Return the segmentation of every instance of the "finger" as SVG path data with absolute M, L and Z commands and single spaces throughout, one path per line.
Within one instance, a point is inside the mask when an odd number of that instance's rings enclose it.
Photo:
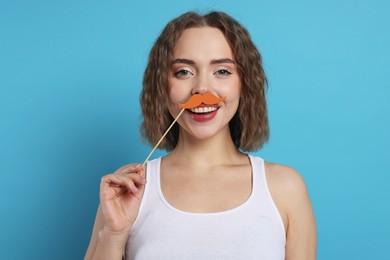
M 147 166 L 146 165 L 142 167 L 142 165 L 140 165 L 140 169 L 138 173 L 142 178 L 146 179 L 146 168 Z
M 115 174 L 111 174 L 104 176 L 102 179 L 102 188 L 106 190 L 114 187 L 118 187 L 129 191 L 134 193 L 138 192 L 138 189 L 130 178 L 126 178 L 123 176 Z M 118 192 L 116 189 L 115 194 L 116 195 L 118 195 L 119 190 Z
M 128 165 L 121 168 L 114 173 L 114 174 L 125 175 L 129 175 L 129 174 L 133 175 L 135 174 L 140 176 L 143 178 L 145 178 L 145 171 L 144 167 L 140 164 L 131 164 L 133 165 Z
M 100 196 L 101 200 L 110 199 L 114 198 L 119 191 L 116 191 L 116 190 L 112 188 L 112 183 L 118 182 L 117 177 L 112 174 L 108 174 L 110 175 L 106 175 L 101 178 L 100 191 Z M 118 186 L 119 188 L 119 183 Z
M 125 175 L 116 175 L 122 182 L 120 183 L 126 186 L 129 191 L 133 193 L 137 193 L 138 192 L 140 187 L 144 185 L 145 185 L 145 180 L 143 180 L 136 174 L 129 174 Z
M 140 164 L 130 164 L 126 165 L 120 168 L 116 171 L 115 170 L 115 174 L 119 174 L 132 173 L 137 173 L 142 167 L 142 165 Z
M 117 176 L 120 176 L 126 179 L 130 179 L 133 182 L 138 186 L 142 186 L 146 184 L 146 179 L 138 173 L 136 174 L 132 173 L 134 174 L 117 174 Z

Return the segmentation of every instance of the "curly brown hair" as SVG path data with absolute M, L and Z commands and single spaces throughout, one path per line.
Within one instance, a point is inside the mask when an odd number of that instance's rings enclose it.
M 187 12 L 169 22 L 163 30 L 151 50 L 143 81 L 143 87 L 140 98 L 141 107 L 143 116 L 140 131 L 144 141 L 148 141 L 150 145 L 154 146 L 174 119 L 169 112 L 166 103 L 168 95 L 167 89 L 168 75 L 171 66 L 173 49 L 177 41 L 185 29 L 206 26 L 217 28 L 224 34 L 231 47 L 240 78 L 242 90 L 238 110 L 230 122 L 229 126 L 233 142 L 237 148 L 243 151 L 253 151 L 262 147 L 269 139 L 269 128 L 265 93 L 267 85 L 267 80 L 262 65 L 262 59 L 247 30 L 233 18 L 222 12 L 212 12 L 202 15 L 192 12 Z M 176 123 L 161 143 L 160 148 L 169 151 L 175 148 L 178 141 L 179 127 Z

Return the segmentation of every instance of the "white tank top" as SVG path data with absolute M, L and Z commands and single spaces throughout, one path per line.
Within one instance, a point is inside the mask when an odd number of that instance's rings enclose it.
M 286 235 L 281 217 L 271 197 L 266 180 L 263 159 L 249 155 L 252 167 L 253 182 L 251 195 L 243 204 L 230 210 L 214 213 L 191 213 L 182 211 L 175 208 L 167 202 L 162 193 L 160 183 L 160 168 L 161 158 L 147 162 L 147 181 L 139 214 L 130 233 L 125 252 L 125 259 L 159 260 L 188 259 L 233 259 L 284 260 Z

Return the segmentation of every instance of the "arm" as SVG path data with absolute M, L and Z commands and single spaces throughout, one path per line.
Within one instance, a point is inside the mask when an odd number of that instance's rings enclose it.
M 313 211 L 306 186 L 301 176 L 294 170 L 285 166 L 274 164 L 270 164 L 266 167 L 267 177 L 269 184 L 271 193 L 283 219 L 286 229 L 286 260 L 316 260 L 316 233 L 315 220 Z
M 84 259 L 121 259 L 125 248 L 129 233 L 138 214 L 139 208 L 142 198 L 144 190 L 144 186 L 146 182 L 144 170 L 140 165 L 127 165 L 117 170 L 114 174 L 109 174 L 102 177 L 100 188 L 100 205 L 97 213 L 90 243 Z

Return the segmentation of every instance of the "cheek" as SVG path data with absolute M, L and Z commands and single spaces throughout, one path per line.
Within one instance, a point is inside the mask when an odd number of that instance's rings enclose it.
M 239 80 L 237 80 L 237 81 L 233 83 L 225 94 L 230 101 L 232 102 L 236 102 L 240 99 L 241 93 L 241 84 Z
M 236 83 L 237 84 L 232 84 L 228 90 L 224 94 L 225 97 L 226 95 L 226 106 L 228 107 L 229 111 L 236 112 L 239 106 L 241 94 L 241 86 L 240 82 Z
M 190 98 L 189 93 L 185 86 L 182 86 L 176 82 L 172 81 L 168 81 L 168 89 L 169 101 L 174 104 L 176 105 L 180 103 L 184 103 L 188 100 L 189 96 Z

